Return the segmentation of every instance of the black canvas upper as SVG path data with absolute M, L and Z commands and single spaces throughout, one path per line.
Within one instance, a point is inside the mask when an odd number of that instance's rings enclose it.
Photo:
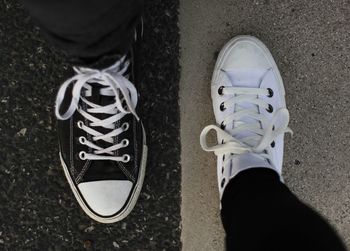
M 143 135 L 142 122 L 137 120 L 133 114 L 127 114 L 120 120 L 115 123 L 115 128 L 121 127 L 126 122 L 130 124 L 128 130 L 113 138 L 115 144 L 120 143 L 122 139 L 129 139 L 129 145 L 114 152 L 114 156 L 122 156 L 127 153 L 132 158 L 126 163 L 109 160 L 81 160 L 79 157 L 79 152 L 84 151 L 88 153 L 93 153 L 94 149 L 89 149 L 89 147 L 79 143 L 79 137 L 83 136 L 89 141 L 94 143 L 102 148 L 106 148 L 113 145 L 102 140 L 92 141 L 92 136 L 77 126 L 78 121 L 83 121 L 86 126 L 90 122 L 82 116 L 77 110 L 74 114 L 69 120 L 58 120 L 58 125 L 60 152 L 70 174 L 76 185 L 82 182 L 102 180 L 128 180 L 135 183 L 138 177 L 142 157 L 143 145 Z M 130 62 L 128 70 L 124 75 L 129 77 L 129 79 L 135 86 L 138 90 L 139 78 L 137 60 L 134 60 L 138 50 L 139 42 L 135 42 L 127 54 L 127 58 Z M 115 102 L 114 97 L 100 96 L 99 91 L 102 86 L 98 84 L 91 84 L 92 88 L 92 95 L 87 98 L 91 102 L 104 106 Z M 67 92 L 61 108 L 63 113 L 69 106 L 71 87 Z M 112 130 L 100 127 L 91 127 L 104 134 Z M 107 114 L 91 114 L 96 118 L 103 119 L 112 115 Z M 86 111 L 87 106 L 84 102 L 80 101 L 79 106 Z M 139 108 L 139 102 L 136 111 L 140 117 Z M 84 95 L 84 87 L 81 94 Z

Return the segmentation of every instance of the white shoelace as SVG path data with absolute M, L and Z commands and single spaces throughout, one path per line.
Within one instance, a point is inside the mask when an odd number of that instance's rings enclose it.
M 94 149 L 93 153 L 80 152 L 79 157 L 84 160 L 107 160 L 127 162 L 130 160 L 130 156 L 126 154 L 122 156 L 114 156 L 113 151 L 126 147 L 129 143 L 128 139 L 123 139 L 120 143 L 114 144 L 114 137 L 129 129 L 129 124 L 125 123 L 119 128 L 115 127 L 116 122 L 122 119 L 126 114 L 131 113 L 139 120 L 135 110 L 138 98 L 136 88 L 127 78 L 123 76 L 127 70 L 129 65 L 129 61 L 125 61 L 125 56 L 116 63 L 110 67 L 103 70 L 98 70 L 80 67 L 74 67 L 76 75 L 63 83 L 57 95 L 55 112 L 58 119 L 63 120 L 69 119 L 77 110 L 85 119 L 89 121 L 88 125 L 85 125 L 83 121 L 78 121 L 78 127 L 92 136 L 92 141 L 88 141 L 85 137 L 79 137 L 80 144 L 87 145 L 89 148 Z M 115 102 L 106 106 L 102 106 L 89 101 L 85 97 L 90 97 L 92 88 L 91 84 L 98 84 L 106 87 L 101 87 L 100 91 L 100 95 L 115 97 Z M 59 111 L 66 93 L 67 88 L 73 84 L 72 97 L 69 107 L 65 113 L 61 115 Z M 98 140 L 102 140 L 111 144 L 109 148 L 102 148 L 93 142 Z M 101 127 L 112 130 L 108 133 L 102 134 L 91 127 Z M 109 114 L 110 116 L 105 119 L 100 119 L 93 116 L 93 114 Z M 80 100 L 87 105 L 86 112 L 78 105 Z M 83 91 L 85 95 L 82 95 Z
M 229 87 L 224 87 L 222 91 L 222 95 L 229 95 L 233 97 L 223 103 L 226 108 L 236 106 L 235 112 L 227 116 L 222 122 L 223 126 L 233 122 L 235 123 L 235 127 L 229 130 L 231 134 L 215 125 L 210 125 L 204 128 L 200 136 L 200 144 L 204 151 L 212 151 L 217 155 L 230 154 L 229 158 L 225 158 L 224 165 L 232 159 L 232 154 L 255 153 L 259 154 L 261 157 L 270 160 L 270 157 L 266 150 L 271 143 L 280 135 L 286 133 L 293 133 L 289 127 L 288 129 L 289 117 L 289 111 L 285 108 L 279 109 L 273 113 L 272 120 L 259 113 L 257 109 L 240 108 L 240 104 L 244 103 L 248 103 L 256 105 L 261 109 L 270 109 L 269 104 L 258 97 L 264 95 L 269 95 L 269 89 L 253 88 Z M 222 138 L 223 140 L 222 144 L 212 146 L 208 146 L 207 141 L 207 135 L 212 130 L 216 131 L 218 138 Z M 248 131 L 254 134 L 253 135 L 242 138 L 239 141 L 234 135 L 244 131 Z M 241 120 L 243 118 L 255 119 L 256 123 L 247 123 Z M 277 121 L 277 119 L 280 125 L 279 128 L 274 128 Z M 263 130 L 261 125 L 267 125 Z

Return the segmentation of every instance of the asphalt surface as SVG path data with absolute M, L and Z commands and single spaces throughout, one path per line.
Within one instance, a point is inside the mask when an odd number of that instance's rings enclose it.
M 166 1 L 162 0 L 146 1 L 144 42 L 143 51 L 144 58 L 143 63 L 144 81 L 140 91 L 143 98 L 143 117 L 148 136 L 149 154 L 148 167 L 145 182 L 140 199 L 131 215 L 123 222 L 107 225 L 99 224 L 89 219 L 78 206 L 66 181 L 58 159 L 58 150 L 53 106 L 56 93 L 60 84 L 65 80 L 68 69 L 61 53 L 47 44 L 42 38 L 25 11 L 17 1 L 0 0 L 0 133 L 1 137 L 0 152 L 0 250 L 46 250 L 50 251 L 73 250 L 180 250 L 180 156 L 178 92 L 179 70 L 178 54 L 179 42 L 177 23 L 178 1 Z

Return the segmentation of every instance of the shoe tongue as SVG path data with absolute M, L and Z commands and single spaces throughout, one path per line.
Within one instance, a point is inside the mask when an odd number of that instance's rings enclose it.
M 107 160 L 99 160 L 97 161 L 91 161 L 91 165 L 84 176 L 84 181 L 105 180 L 129 180 L 129 179 L 122 170 L 121 165 L 122 167 L 123 163 L 119 163 L 115 161 Z M 112 104 L 116 102 L 115 96 L 109 96 L 101 95 L 101 89 L 106 88 L 106 87 L 98 83 L 88 83 L 91 87 L 91 95 L 85 97 L 88 101 L 101 106 L 106 106 Z M 103 148 L 110 147 L 112 144 L 101 140 L 93 142 L 97 145 Z M 99 119 L 104 119 L 108 118 L 113 115 L 109 114 L 97 113 L 90 114 Z M 90 127 L 103 134 L 109 133 L 112 130 L 101 127 Z M 119 71 L 118 69 L 123 67 L 123 65 L 126 61 L 126 59 L 122 65 L 117 68 L 113 68 L 110 73 L 113 75 L 114 73 Z M 123 75 L 126 77 L 130 74 L 130 66 Z M 118 142 L 114 143 L 119 143 L 122 139 L 118 139 Z M 115 127 L 119 127 L 118 123 Z M 121 155 L 117 153 L 119 156 Z
M 127 178 L 123 172 L 120 168 L 116 166 L 116 162 L 109 160 L 101 160 L 97 161 L 92 161 L 90 166 L 87 172 L 84 176 L 84 179 L 88 181 L 113 179 L 118 180 L 127 180 Z M 115 102 L 115 96 L 106 96 L 100 94 L 101 89 L 106 87 L 97 83 L 91 83 L 91 95 L 84 97 L 89 101 L 95 104 L 103 106 L 109 105 Z M 91 113 L 91 115 L 99 119 L 105 119 L 113 115 L 109 114 L 99 113 Z M 94 141 L 95 144 L 103 148 L 111 147 L 109 146 L 113 145 L 109 143 L 102 140 Z M 90 127 L 103 134 L 109 133 L 112 130 L 102 127 Z
M 233 87 L 254 88 L 259 88 L 262 80 L 267 70 L 259 69 L 237 69 L 233 70 L 225 71 Z M 239 121 L 232 123 L 228 124 L 228 130 L 232 129 L 240 125 L 247 124 L 256 123 L 256 120 L 249 117 L 243 117 Z M 235 111 L 237 111 L 237 108 L 244 109 L 259 111 L 258 106 L 254 104 L 247 102 L 243 102 L 235 106 Z M 243 131 L 233 136 L 235 136 L 239 140 L 243 138 L 256 135 L 255 133 L 248 131 Z
M 107 88 L 97 83 L 92 83 L 88 85 L 92 86 L 91 87 L 91 95 L 85 97 L 87 100 L 95 104 L 102 106 L 106 106 L 114 103 L 115 101 L 115 97 L 113 96 L 109 96 L 101 95 L 100 92 L 102 88 Z M 89 113 L 93 116 L 101 120 L 106 119 L 114 115 L 102 113 Z M 103 134 L 106 134 L 113 130 L 102 127 L 90 127 L 97 131 Z M 100 140 L 99 141 L 95 141 L 94 143 L 101 147 L 106 148 L 112 145 L 106 141 Z
M 101 95 L 100 93 L 101 89 L 106 88 L 106 87 L 100 84 L 96 83 L 89 83 L 89 84 L 91 87 L 91 96 L 87 96 L 86 99 L 91 102 L 102 106 L 108 105 L 113 103 L 114 101 L 115 103 L 115 97 L 113 96 L 109 96 Z
M 235 167 L 231 169 L 231 173 L 230 174 L 231 178 L 236 175 L 241 171 L 243 171 L 252 168 L 269 168 L 275 170 L 280 176 L 281 174 L 281 170 L 278 170 L 271 164 L 265 159 L 260 156 L 259 154 L 253 153 L 246 153 L 244 154 L 234 155 L 232 159 L 232 166 Z

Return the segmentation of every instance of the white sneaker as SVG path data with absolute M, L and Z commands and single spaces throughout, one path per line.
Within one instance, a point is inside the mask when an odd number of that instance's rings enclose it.
M 204 128 L 200 136 L 200 142 L 204 151 L 213 151 L 217 156 L 217 169 L 220 198 L 226 186 L 231 179 L 240 172 L 252 168 L 261 167 L 273 169 L 282 177 L 283 145 L 284 133 L 292 131 L 288 128 L 289 114 L 285 102 L 285 92 L 282 79 L 276 64 L 271 54 L 265 45 L 255 37 L 247 36 L 238 36 L 226 44 L 219 55 L 212 78 L 211 91 L 214 112 L 217 126 L 211 125 Z M 207 134 L 212 130 L 216 131 L 218 144 L 214 146 L 207 146 Z

